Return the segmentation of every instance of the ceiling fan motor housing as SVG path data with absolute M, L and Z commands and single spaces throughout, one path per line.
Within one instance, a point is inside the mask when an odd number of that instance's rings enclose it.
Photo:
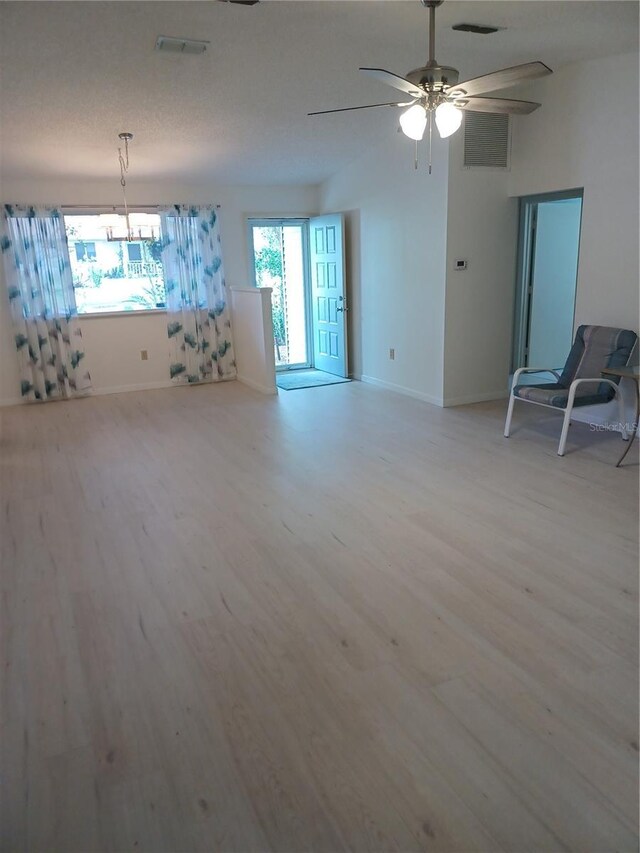
M 415 69 L 406 74 L 406 79 L 415 84 L 426 91 L 442 91 L 447 88 L 456 85 L 459 79 L 459 74 L 458 70 L 452 67 L 435 65 L 429 65 Z

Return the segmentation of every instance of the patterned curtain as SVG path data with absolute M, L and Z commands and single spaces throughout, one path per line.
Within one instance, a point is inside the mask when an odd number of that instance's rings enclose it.
M 86 368 L 82 334 L 78 321 L 63 217 L 58 209 L 5 205 L 0 223 L 0 246 L 4 260 L 5 278 L 20 368 L 21 393 L 24 399 L 43 401 L 85 394 L 91 389 L 91 378 Z
M 160 211 L 163 243 L 162 257 L 165 273 L 168 331 L 171 347 L 170 376 L 175 382 L 188 383 L 223 380 L 235 377 L 236 369 L 232 346 L 231 327 L 221 253 L 218 217 L 214 207 L 175 206 Z

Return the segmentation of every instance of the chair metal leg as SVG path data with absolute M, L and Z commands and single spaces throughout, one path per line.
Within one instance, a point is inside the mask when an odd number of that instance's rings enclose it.
M 510 430 L 515 400 L 515 396 L 511 393 L 510 396 L 504 430 L 504 436 L 509 438 L 510 434 Z
M 569 404 L 565 410 L 565 411 L 561 435 L 557 455 L 564 456 L 568 432 L 571 420 L 572 403 L 573 401 Z
M 636 381 L 634 382 L 635 390 L 635 396 L 636 406 L 635 419 L 631 426 L 632 426 L 631 438 L 628 443 L 616 465 L 616 467 L 620 467 L 624 459 L 631 448 L 632 445 L 637 434 L 640 421 L 640 384 Z
M 619 389 L 616 394 L 618 402 L 619 416 L 621 425 L 622 439 L 626 442 L 629 438 L 626 428 L 625 421 L 625 412 L 624 399 L 622 394 Z

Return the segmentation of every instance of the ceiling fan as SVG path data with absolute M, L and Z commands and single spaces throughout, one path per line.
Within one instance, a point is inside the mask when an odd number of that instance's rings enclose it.
M 422 5 L 429 9 L 429 59 L 425 66 L 412 70 L 403 77 L 383 69 L 362 67 L 360 71 L 408 95 L 410 100 L 383 103 L 312 112 L 307 115 L 318 115 L 387 106 L 408 107 L 400 116 L 400 126 L 405 135 L 417 142 L 423 138 L 428 122 L 430 149 L 433 118 L 441 138 L 445 138 L 456 132 L 462 123 L 462 110 L 493 113 L 522 115 L 530 113 L 542 105 L 534 102 L 490 97 L 486 97 L 483 93 L 492 92 L 551 74 L 551 69 L 539 60 L 500 70 L 460 83 L 458 70 L 452 67 L 439 65 L 435 58 L 435 11 L 445 0 L 421 0 Z M 429 171 L 431 171 L 431 154 L 429 150 Z

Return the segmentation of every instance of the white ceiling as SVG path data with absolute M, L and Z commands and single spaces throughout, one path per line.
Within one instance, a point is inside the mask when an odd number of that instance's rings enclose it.
M 214 2 L 0 2 L 2 25 L 0 111 L 2 174 L 18 177 L 112 177 L 117 170 L 117 132 L 133 131 L 131 175 L 141 179 L 170 178 L 194 184 L 207 180 L 222 185 L 318 183 L 356 156 L 364 146 L 376 144 L 396 130 L 397 110 L 385 109 L 309 118 L 306 111 L 395 100 L 395 91 L 358 73 L 359 65 L 378 66 L 402 74 L 426 61 L 427 13 L 418 0 L 265 0 L 252 8 Z M 638 49 L 638 3 L 633 0 L 590 2 L 447 0 L 437 13 L 437 59 L 460 69 L 461 79 L 538 58 L 551 66 Z M 154 52 L 158 34 L 211 40 L 210 49 L 201 57 Z M 450 26 L 461 21 L 496 25 L 505 29 L 488 37 L 453 31 Z

